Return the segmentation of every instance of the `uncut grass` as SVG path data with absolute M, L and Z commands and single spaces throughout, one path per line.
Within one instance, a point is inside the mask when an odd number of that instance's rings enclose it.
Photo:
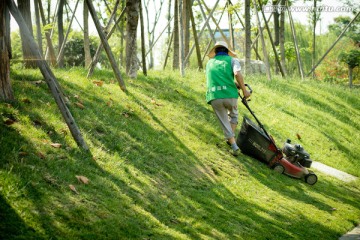
M 91 80 L 85 79 L 86 72 L 80 69 L 56 70 L 57 76 L 70 102 L 69 107 L 91 149 L 91 154 L 81 152 L 73 141 L 45 84 L 35 85 L 31 83 L 42 78 L 39 73 L 19 70 L 13 76 L 15 93 L 18 100 L 10 107 L 0 103 L 2 119 L 10 115 L 18 120 L 11 126 L 1 125 L 1 135 L 2 155 L 0 159 L 1 205 L 10 224 L 0 223 L 0 233 L 6 239 L 56 238 L 65 239 L 101 238 L 117 239 L 121 238 L 152 239 L 270 239 L 337 238 L 359 222 L 360 206 L 357 200 L 360 191 L 357 183 L 345 183 L 317 172 L 320 181 L 315 186 L 309 186 L 302 181 L 275 174 L 263 164 L 244 155 L 236 158 L 229 155 L 216 120 L 211 110 L 204 100 L 204 77 L 202 73 L 191 72 L 183 79 L 173 72 L 150 72 L 149 77 L 141 76 L 135 80 L 126 79 L 129 93 L 122 93 L 110 71 L 97 71 Z M 310 154 L 316 160 L 359 176 L 358 151 L 353 140 L 359 137 L 354 132 L 358 127 L 356 120 L 359 110 L 358 90 L 334 89 L 331 85 L 277 79 L 271 82 L 261 78 L 248 78 L 255 92 L 250 103 L 259 118 L 281 146 L 287 137 L 293 139 L 297 132 L 302 136 L 301 143 Z M 90 185 L 80 184 L 75 175 L 84 175 L 90 179 Z M 62 143 L 61 149 L 54 149 L 49 145 L 55 142 Z M 94 84 L 92 80 L 102 80 L 105 84 L 100 87 Z M 68 185 L 73 183 L 79 194 L 72 192 Z M 84 105 L 84 110 L 75 106 L 78 100 Z M 240 113 L 249 115 L 242 105 Z M 26 156 L 18 154 L 26 151 Z M 39 157 L 40 151 L 45 157 Z

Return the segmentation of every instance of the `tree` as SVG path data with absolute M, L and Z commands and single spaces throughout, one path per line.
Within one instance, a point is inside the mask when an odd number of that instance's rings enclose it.
M 339 35 L 344 27 L 348 25 L 351 21 L 351 18 L 348 16 L 341 16 L 334 18 L 334 24 L 329 25 L 328 27 L 329 31 L 333 32 L 337 35 Z M 358 19 L 354 21 L 345 34 L 345 36 L 349 37 L 354 43 L 355 44 L 359 43 L 360 41 L 360 18 L 358 18 Z
M 160 18 L 164 1 L 165 0 L 155 1 L 157 0 L 152 0 L 152 4 L 154 8 L 156 10 L 155 14 L 149 14 L 150 0 L 146 0 L 148 1 L 144 1 L 144 4 L 142 4 L 145 10 L 147 23 L 147 32 L 149 51 L 150 56 L 149 63 L 149 69 L 152 69 L 154 65 L 154 58 L 152 49 L 154 44 L 155 38 L 155 31 L 156 27 L 159 22 L 159 18 Z M 150 15 L 153 16 L 153 19 L 149 19 Z M 150 9 L 150 11 L 154 11 L 152 10 Z M 151 25 L 150 23 L 152 23 L 152 27 Z M 156 4 L 159 3 L 159 5 Z
M 137 76 L 137 71 L 139 67 L 138 65 L 137 52 L 137 29 L 139 18 L 140 4 L 140 0 L 127 0 L 126 2 L 127 20 L 127 26 L 126 31 L 127 29 L 126 50 L 126 71 L 127 75 L 131 77 L 132 78 L 136 78 Z
M 173 69 L 178 69 L 179 67 L 179 20 L 178 22 L 179 17 L 178 4 L 178 0 L 175 0 L 174 5 L 174 32 L 173 51 Z
M 285 47 L 285 12 L 283 9 L 280 14 L 279 33 L 279 42 L 280 50 L 281 64 L 283 68 L 285 75 L 287 74 L 286 66 Z M 286 0 L 281 0 L 280 3 L 281 6 L 285 6 Z
M 63 20 L 63 11 L 65 3 L 65 0 L 60 0 L 59 3 L 57 15 L 58 19 L 57 21 L 58 31 L 58 46 L 59 50 L 63 43 L 64 39 L 64 35 Z M 63 58 L 62 56 L 58 61 L 58 65 L 60 68 L 64 67 L 64 63 Z
M 31 14 L 30 4 L 30 0 L 18 0 L 18 6 L 19 10 L 21 13 L 32 36 L 33 36 L 33 32 Z M 36 63 L 29 49 L 28 43 L 22 39 L 25 37 L 21 36 L 22 42 L 22 48 L 24 63 L 25 68 L 36 68 Z
M 352 88 L 353 73 L 353 69 L 356 67 L 360 66 L 360 50 L 356 49 L 354 49 L 347 52 L 345 52 L 341 53 L 339 57 L 341 62 L 343 62 L 347 64 L 348 65 L 349 73 L 349 87 Z
M 92 59 L 90 51 L 90 47 L 89 30 L 88 20 L 89 12 L 88 7 L 85 1 L 84 4 L 83 13 L 84 31 L 84 44 L 85 62 L 85 67 L 87 68 L 91 63 Z
M 10 80 L 10 61 L 11 55 L 9 38 L 10 32 L 10 22 L 9 13 L 7 9 L 5 1 L 1 1 L 0 4 L 0 101 L 4 100 L 6 101 L 15 99 L 14 98 L 13 92 Z
M 251 24 L 250 5 L 250 0 L 245 0 L 245 74 L 249 74 L 250 72 L 251 66 L 250 68 L 251 54 Z

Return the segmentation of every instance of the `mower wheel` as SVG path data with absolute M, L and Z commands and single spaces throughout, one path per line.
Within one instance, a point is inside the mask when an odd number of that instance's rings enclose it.
M 309 184 L 310 185 L 314 185 L 317 181 L 317 177 L 314 173 L 310 173 L 306 175 L 305 178 L 305 182 Z
M 283 174 L 285 170 L 284 166 L 282 166 L 282 165 L 277 163 L 273 168 L 274 171 L 278 173 Z

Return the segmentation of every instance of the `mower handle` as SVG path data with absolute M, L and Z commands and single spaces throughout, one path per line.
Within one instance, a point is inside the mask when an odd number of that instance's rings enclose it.
M 249 84 L 245 84 L 245 85 L 249 90 L 251 94 L 253 91 L 250 85 Z
M 250 85 L 248 84 L 244 84 L 246 88 L 247 87 L 248 88 L 251 94 L 252 94 L 253 91 Z M 246 101 L 245 97 L 241 96 L 240 92 L 238 92 L 239 95 L 242 100 L 242 101 Z M 250 99 L 246 100 L 249 101 L 250 101 Z

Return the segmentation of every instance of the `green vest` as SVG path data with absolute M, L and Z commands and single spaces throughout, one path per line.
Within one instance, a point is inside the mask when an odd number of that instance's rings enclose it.
M 238 91 L 234 82 L 234 75 L 231 62 L 233 58 L 227 55 L 219 55 L 209 60 L 206 66 L 206 73 L 207 87 L 206 100 L 209 105 L 213 99 L 234 98 L 238 98 Z

